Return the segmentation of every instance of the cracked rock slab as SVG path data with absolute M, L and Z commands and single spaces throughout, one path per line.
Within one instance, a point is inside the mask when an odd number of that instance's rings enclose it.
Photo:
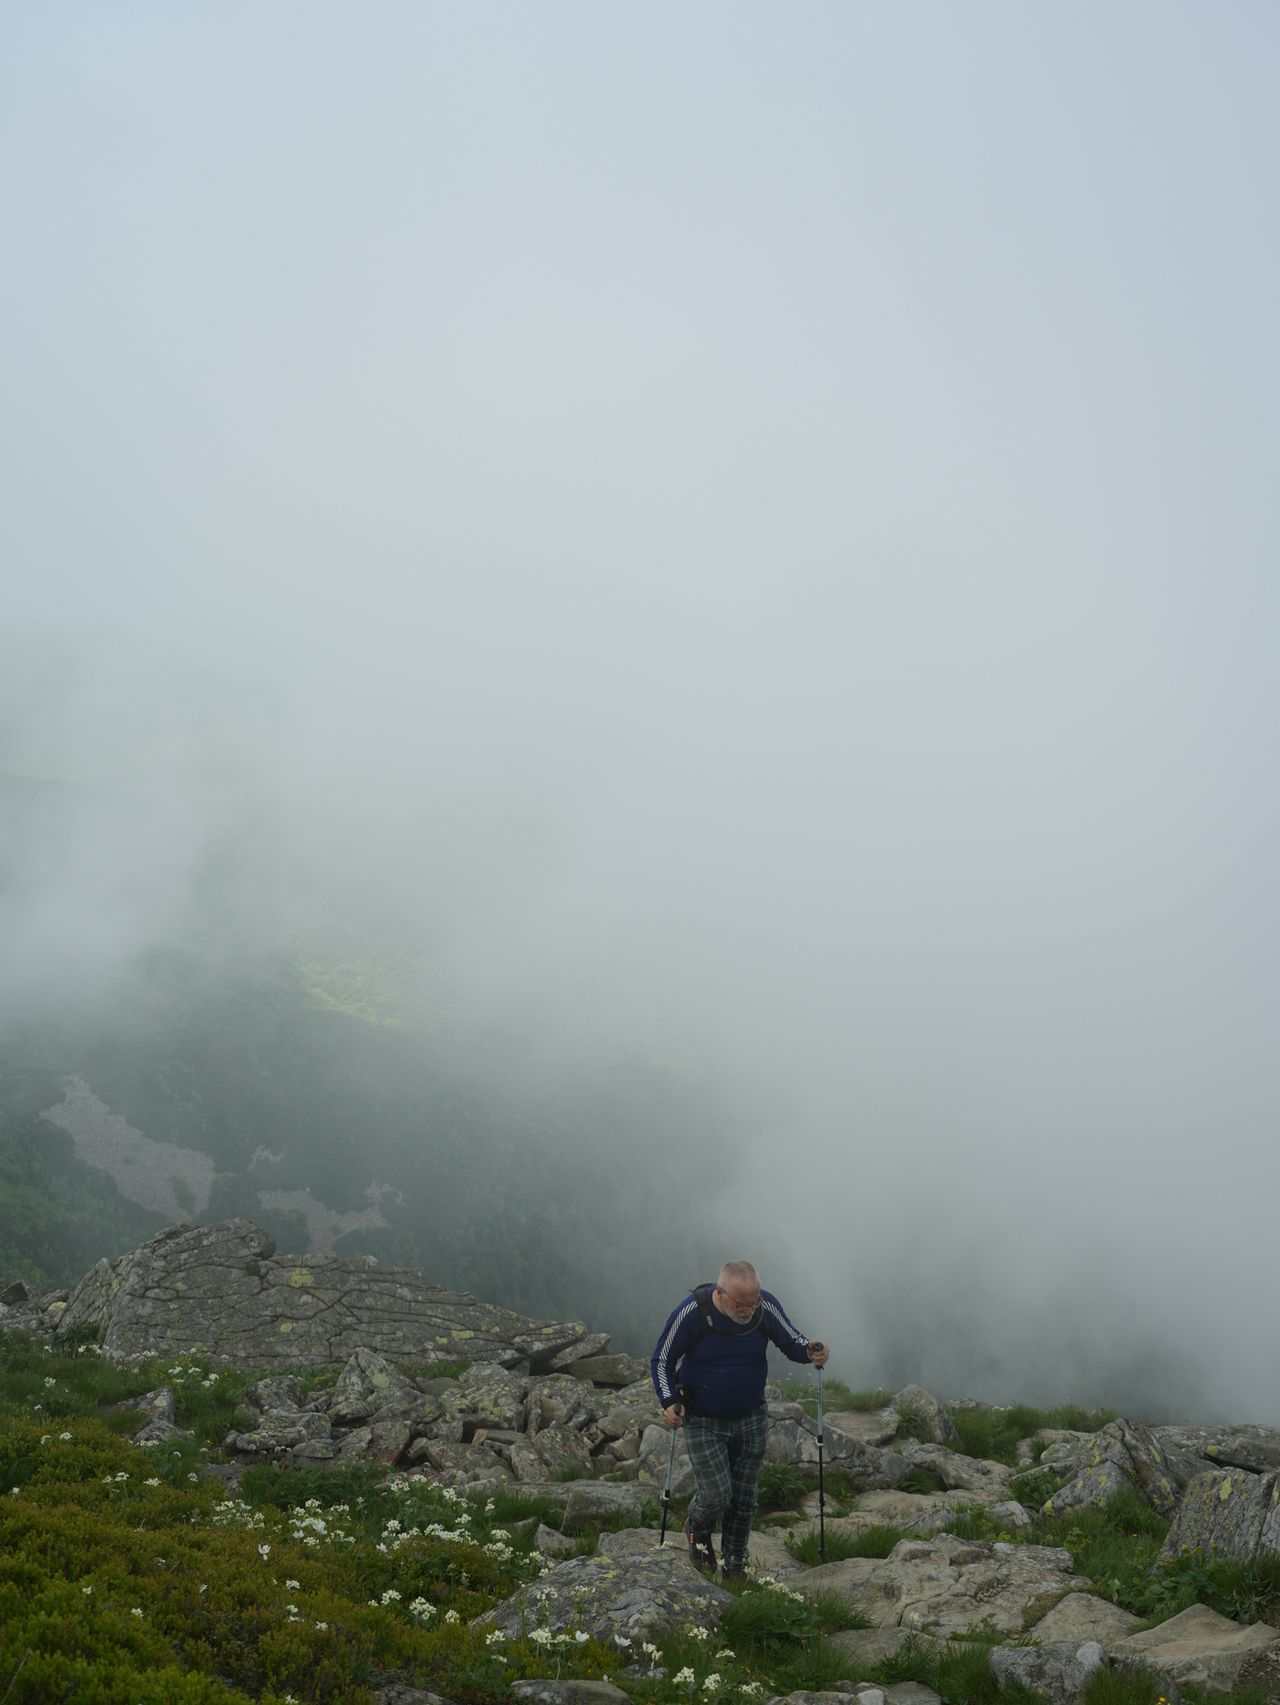
M 1255 1687 L 1275 1698 L 1280 1678 L 1280 1631 L 1260 1622 L 1245 1627 L 1198 1603 L 1152 1629 L 1112 1642 L 1109 1652 L 1118 1661 L 1139 1661 L 1180 1683 L 1225 1692 Z
M 279 1254 L 273 1241 L 249 1220 L 239 1219 L 203 1227 L 173 1225 L 118 1260 L 99 1262 L 76 1286 L 57 1324 L 59 1333 L 81 1325 L 95 1328 L 105 1353 L 118 1359 L 203 1353 L 222 1363 L 253 1370 L 283 1365 L 344 1363 L 360 1348 L 403 1362 L 546 1362 L 587 1336 L 581 1323 L 538 1322 L 431 1283 L 422 1271 L 390 1267 L 366 1258 Z
M 931 1541 L 901 1540 L 887 1559 L 852 1558 L 814 1568 L 792 1583 L 805 1596 L 829 1590 L 844 1598 L 879 1627 L 898 1626 L 942 1637 L 977 1628 L 1001 1635 L 1020 1634 L 1029 1617 L 1044 1614 L 1062 1595 L 1089 1586 L 1089 1580 L 1073 1573 L 1070 1553 L 1061 1548 L 966 1541 L 944 1532 Z

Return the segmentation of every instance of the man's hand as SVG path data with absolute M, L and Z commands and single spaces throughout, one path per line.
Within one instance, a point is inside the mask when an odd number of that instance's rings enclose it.
M 829 1347 L 820 1341 L 812 1341 L 808 1348 L 808 1356 L 811 1363 L 818 1367 L 826 1366 L 829 1356 Z
M 683 1410 L 681 1405 L 673 1404 L 663 1411 L 663 1424 L 670 1429 L 679 1427 L 683 1425 Z

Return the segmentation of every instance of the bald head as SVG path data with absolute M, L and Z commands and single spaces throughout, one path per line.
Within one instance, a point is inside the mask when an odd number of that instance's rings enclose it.
M 759 1307 L 761 1300 L 761 1288 L 756 1270 L 750 1262 L 743 1260 L 725 1262 L 721 1269 L 715 1295 L 716 1306 L 739 1322 L 749 1320 Z

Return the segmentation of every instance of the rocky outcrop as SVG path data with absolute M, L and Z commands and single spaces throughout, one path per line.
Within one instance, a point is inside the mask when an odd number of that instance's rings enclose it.
M 1159 1559 L 1163 1562 L 1172 1561 L 1185 1551 L 1202 1551 L 1237 1561 L 1250 1561 L 1259 1555 L 1280 1556 L 1280 1471 L 1261 1475 L 1238 1469 L 1226 1471 L 1208 1471 L 1194 1479 L 1187 1488 L 1171 1526 Z
M 360 1347 L 403 1361 L 495 1361 L 508 1366 L 545 1367 L 588 1336 L 582 1323 L 538 1322 L 431 1283 L 423 1272 L 386 1266 L 367 1258 L 281 1255 L 263 1230 L 243 1219 L 205 1227 L 173 1226 L 117 1260 L 100 1262 L 75 1288 L 56 1322 L 57 1333 L 93 1327 L 105 1352 L 114 1356 L 175 1356 L 195 1351 L 236 1367 L 345 1362 Z
M 1139 1492 L 1163 1516 L 1172 1517 L 1177 1507 L 1181 1488 L 1203 1466 L 1185 1452 L 1163 1446 L 1151 1428 L 1123 1419 L 1108 1423 L 1091 1440 L 1078 1473 L 1049 1500 L 1049 1507 L 1056 1514 L 1105 1502 L 1128 1489 Z

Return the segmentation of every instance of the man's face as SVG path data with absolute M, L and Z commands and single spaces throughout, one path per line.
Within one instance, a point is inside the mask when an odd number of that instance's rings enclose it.
M 715 1301 L 720 1310 L 739 1322 L 744 1322 L 750 1319 L 760 1305 L 761 1293 L 759 1287 L 735 1283 L 727 1287 L 718 1284 L 715 1289 Z

